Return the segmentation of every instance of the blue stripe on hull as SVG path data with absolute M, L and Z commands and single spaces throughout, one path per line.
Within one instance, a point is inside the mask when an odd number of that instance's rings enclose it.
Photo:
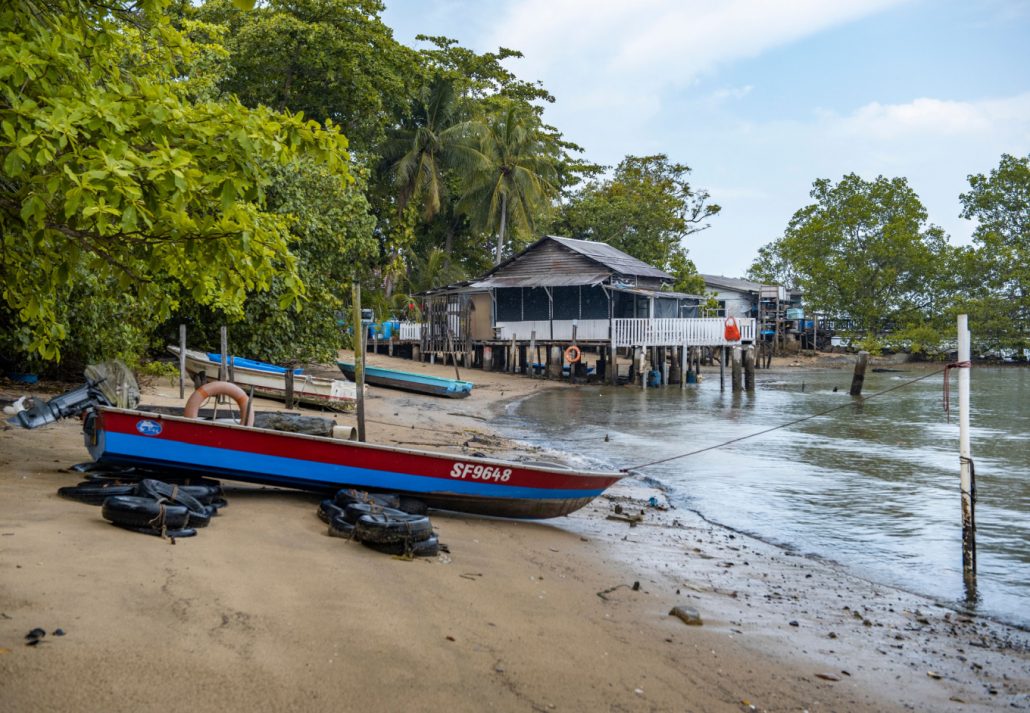
M 604 489 L 561 490 L 511 486 L 458 479 L 443 480 L 429 477 L 252 453 L 124 434 L 107 432 L 102 457 L 113 459 L 136 458 L 155 464 L 165 463 L 172 467 L 216 470 L 225 474 L 262 475 L 262 481 L 289 486 L 291 480 L 301 484 L 321 483 L 330 486 L 358 486 L 375 489 L 425 493 L 459 494 L 493 498 L 504 498 L 526 500 L 561 500 L 598 496 Z

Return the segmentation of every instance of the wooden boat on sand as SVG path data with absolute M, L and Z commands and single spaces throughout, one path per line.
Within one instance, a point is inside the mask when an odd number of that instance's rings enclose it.
M 403 493 L 422 500 L 430 507 L 491 516 L 537 519 L 564 515 L 579 509 L 627 474 L 623 472 L 590 472 L 546 464 L 528 464 L 340 440 L 105 406 L 96 404 L 85 411 L 84 428 L 86 447 L 97 462 L 139 467 L 285 487 L 328 492 L 347 487 L 370 491 Z
M 294 370 L 293 398 L 296 402 L 340 410 L 354 409 L 356 401 L 356 385 L 343 379 L 332 379 L 310 375 L 299 369 Z M 255 395 L 285 401 L 286 385 L 286 368 L 271 364 L 234 356 L 227 358 L 227 363 L 232 364 L 231 381 L 248 391 L 252 388 Z M 186 371 L 196 380 L 203 374 L 203 380 L 208 382 L 217 380 L 220 363 L 220 355 L 186 349 Z M 180 349 L 170 345 L 167 349 L 178 357 Z
M 372 385 L 449 398 L 463 398 L 469 396 L 473 387 L 472 382 L 365 365 L 364 373 L 365 383 Z M 337 365 L 348 379 L 355 380 L 355 366 L 351 363 L 339 361 Z

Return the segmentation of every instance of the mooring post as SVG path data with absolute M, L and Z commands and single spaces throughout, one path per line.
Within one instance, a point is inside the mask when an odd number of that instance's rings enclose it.
M 687 378 L 688 365 L 687 362 L 689 350 L 689 345 L 685 342 L 680 348 L 680 384 L 681 390 L 685 389 Z
M 294 369 L 291 362 L 287 362 L 284 376 L 285 396 L 284 394 L 285 408 L 288 410 L 293 408 L 294 404 Z
M 742 391 L 742 372 L 741 363 L 742 359 L 741 348 L 738 344 L 732 347 L 731 354 L 732 363 L 731 374 L 731 379 L 732 391 L 736 393 Z
M 220 352 L 219 375 L 219 381 L 228 381 L 228 376 L 227 359 L 228 351 L 227 326 L 224 325 L 220 327 Z M 213 420 L 217 418 L 217 412 L 219 404 L 225 403 L 226 396 L 219 395 L 215 397 Z
M 755 355 L 756 351 L 753 346 L 749 346 L 744 351 L 744 372 L 745 390 L 751 392 L 755 390 L 755 367 L 756 359 Z
M 860 396 L 863 388 L 865 373 L 869 355 L 868 351 L 859 351 L 857 361 L 855 365 L 854 373 L 850 391 L 850 396 Z
M 355 373 L 356 399 L 357 406 L 356 411 L 358 435 L 358 442 L 365 442 L 364 374 L 364 327 L 361 317 L 361 290 L 359 282 L 353 282 L 352 287 L 352 300 Z
M 536 375 L 536 364 L 538 357 L 536 347 L 536 331 L 532 329 L 531 333 L 528 357 L 527 361 L 531 362 L 529 365 L 529 376 L 534 379 Z
M 727 351 L 727 347 L 723 346 L 721 349 L 720 364 L 720 390 L 725 390 L 725 366 L 727 359 L 728 352 Z
M 969 407 L 970 385 L 970 334 L 968 328 L 967 314 L 962 314 L 957 317 L 958 340 L 959 445 L 960 455 L 960 482 L 962 513 L 963 570 L 967 599 L 976 600 L 976 575 L 975 502 L 976 496 L 975 477 L 970 444 L 970 420 Z
M 186 324 L 182 323 L 179 327 L 180 344 L 179 345 L 179 368 L 180 374 L 179 381 L 180 399 L 184 399 L 184 395 L 186 376 Z

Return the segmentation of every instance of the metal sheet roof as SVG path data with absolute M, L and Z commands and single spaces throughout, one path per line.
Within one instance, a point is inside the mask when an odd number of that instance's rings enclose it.
M 604 281 L 610 274 L 606 271 L 595 271 L 597 272 L 568 274 L 555 273 L 519 276 L 490 276 L 472 283 L 469 287 L 478 288 L 513 287 L 543 287 L 562 286 L 595 285 Z
M 621 274 L 666 279 L 674 279 L 671 275 L 625 253 L 610 245 L 600 242 L 574 239 L 555 236 L 545 236 L 552 240 L 599 263 L 604 265 Z

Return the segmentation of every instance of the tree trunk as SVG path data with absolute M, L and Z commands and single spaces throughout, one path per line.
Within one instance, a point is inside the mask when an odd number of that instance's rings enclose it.
M 500 264 L 502 257 L 502 248 L 504 239 L 506 224 L 507 202 L 507 198 L 506 194 L 502 194 L 502 209 L 500 219 L 500 226 L 498 234 L 495 257 L 495 264 Z

